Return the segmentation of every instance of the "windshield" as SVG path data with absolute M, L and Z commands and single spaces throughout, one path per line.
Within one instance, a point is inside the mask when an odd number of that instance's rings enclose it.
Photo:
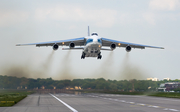
M 90 35 L 94 36 L 94 35 L 98 36 L 98 34 L 97 33 L 93 33 Z

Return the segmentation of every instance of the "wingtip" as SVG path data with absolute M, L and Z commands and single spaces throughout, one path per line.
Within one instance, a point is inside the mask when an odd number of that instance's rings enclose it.
M 16 46 L 20 46 L 20 44 L 16 44 Z

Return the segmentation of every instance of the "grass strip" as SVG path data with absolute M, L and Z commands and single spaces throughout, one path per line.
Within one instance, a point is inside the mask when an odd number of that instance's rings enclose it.
M 24 91 L 20 90 L 22 91 L 12 90 L 0 90 L 0 107 L 3 107 L 12 106 L 20 101 L 26 97 L 27 97 L 27 95 L 34 93 L 31 91 Z
M 171 98 L 180 98 L 180 93 L 176 93 L 166 92 L 158 92 L 148 95 L 149 96 L 164 97 Z

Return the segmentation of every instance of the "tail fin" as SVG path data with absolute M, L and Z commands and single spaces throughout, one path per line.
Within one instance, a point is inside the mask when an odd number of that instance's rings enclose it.
M 90 30 L 88 25 L 88 36 L 90 36 Z

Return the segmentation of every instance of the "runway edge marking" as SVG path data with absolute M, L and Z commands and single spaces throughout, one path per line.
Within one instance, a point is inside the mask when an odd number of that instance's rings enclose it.
M 72 107 L 67 104 L 52 94 L 50 93 L 48 93 L 62 103 L 67 107 L 73 111 L 74 112 L 79 112 L 76 110 Z
M 155 108 L 164 108 L 164 110 L 176 111 L 180 111 L 179 110 L 167 108 L 158 106 L 151 105 L 147 104 L 137 103 L 133 102 L 129 102 L 122 100 L 115 99 L 103 97 L 100 97 L 98 98 L 102 98 L 106 100 L 110 100 L 113 101 L 111 100 L 118 101 L 119 101 L 123 103 L 128 103 L 134 105 L 145 106 Z M 97 97 L 99 96 L 89 95 L 88 96 L 93 97 Z M 105 96 L 105 95 L 104 94 L 104 96 Z

